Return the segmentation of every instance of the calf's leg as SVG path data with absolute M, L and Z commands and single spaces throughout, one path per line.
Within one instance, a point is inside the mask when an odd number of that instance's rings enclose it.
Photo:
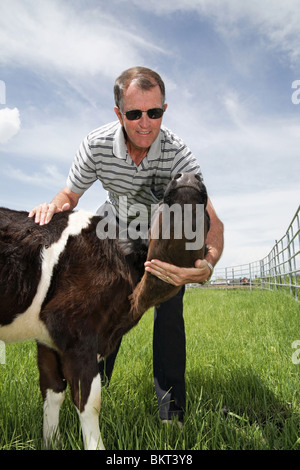
M 105 450 L 102 440 L 100 432 L 99 423 L 99 413 L 101 406 L 101 378 L 99 372 L 93 379 L 91 383 L 90 389 L 90 393 L 87 401 L 84 407 L 83 411 L 81 411 L 77 408 L 80 420 L 81 425 L 84 444 L 86 450 Z
M 63 368 L 66 379 L 70 385 L 73 402 L 77 410 L 80 420 L 84 445 L 85 450 L 104 450 L 104 446 L 101 437 L 99 425 L 99 414 L 101 406 L 101 378 L 98 370 L 97 355 L 97 350 L 93 350 L 87 346 L 91 343 L 87 340 L 84 345 L 77 344 L 76 350 L 68 351 L 63 358 Z
M 37 348 L 38 356 L 37 356 L 40 379 L 40 389 L 44 401 L 43 408 L 43 440 L 45 448 L 56 447 L 59 440 L 59 412 L 65 396 L 65 391 L 67 383 L 63 376 L 59 355 L 53 350 L 45 346 L 38 343 Z

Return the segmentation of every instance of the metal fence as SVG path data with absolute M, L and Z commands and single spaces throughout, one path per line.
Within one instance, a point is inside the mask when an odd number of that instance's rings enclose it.
M 285 234 L 274 246 L 266 257 L 260 260 L 243 265 L 223 268 L 216 268 L 210 282 L 205 287 L 212 288 L 240 289 L 247 288 L 253 289 L 256 288 L 272 290 L 281 289 L 294 296 L 299 301 L 300 290 L 300 205 Z

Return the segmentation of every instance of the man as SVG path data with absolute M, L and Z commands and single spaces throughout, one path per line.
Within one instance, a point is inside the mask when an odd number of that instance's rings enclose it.
M 128 207 L 136 203 L 142 203 L 150 210 L 151 204 L 156 204 L 162 199 L 166 186 L 172 177 L 181 172 L 197 173 L 202 177 L 200 168 L 194 155 L 178 137 L 162 125 L 162 117 L 167 108 L 164 83 L 159 75 L 150 69 L 139 67 L 135 67 L 124 71 L 114 84 L 115 110 L 118 121 L 99 128 L 90 133 L 81 144 L 69 173 L 66 187 L 58 193 L 50 204 L 46 203 L 36 207 L 30 212 L 29 217 L 35 216 L 35 222 L 41 225 L 50 221 L 54 213 L 75 208 L 82 195 L 98 178 L 108 193 L 108 202 L 114 206 L 118 217 L 122 220 L 123 214 L 119 213 L 119 198 L 126 196 Z M 145 263 L 145 269 L 166 282 L 183 287 L 176 296 L 155 309 L 153 344 L 153 363 L 155 387 L 162 421 L 168 422 L 175 417 L 182 423 L 185 409 L 185 381 L 184 376 L 186 359 L 183 308 L 184 285 L 191 282 L 202 283 L 208 280 L 212 273 L 213 268 L 221 256 L 223 248 L 223 225 L 217 216 L 209 199 L 207 208 L 211 222 L 210 229 L 206 242 L 208 250 L 204 260 L 197 260 L 194 267 L 182 268 L 157 260 L 152 260 Z M 109 379 L 117 351 L 108 359 L 106 372 Z

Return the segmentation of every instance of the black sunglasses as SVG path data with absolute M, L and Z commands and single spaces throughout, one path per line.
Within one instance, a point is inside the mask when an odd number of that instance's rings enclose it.
M 131 110 L 121 114 L 125 115 L 128 120 L 132 121 L 141 119 L 143 113 L 147 113 L 147 116 L 151 119 L 158 119 L 162 117 L 164 112 L 164 109 L 160 108 L 153 108 L 146 111 L 138 110 Z

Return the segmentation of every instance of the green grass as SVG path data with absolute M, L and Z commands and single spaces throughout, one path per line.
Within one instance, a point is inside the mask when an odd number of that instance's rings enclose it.
M 152 338 L 153 316 L 152 310 L 146 313 L 137 327 L 124 337 L 110 386 L 103 389 L 100 422 L 103 441 L 108 450 L 124 449 L 131 450 L 206 450 L 223 449 L 248 450 L 289 449 L 300 450 L 300 364 L 293 364 L 292 356 L 295 351 L 292 347 L 293 341 L 300 340 L 300 305 L 291 297 L 275 292 L 224 291 L 189 289 L 185 296 L 185 318 L 187 342 L 187 367 L 186 374 L 187 396 L 187 412 L 182 432 L 172 427 L 163 427 L 159 420 L 152 373 Z M 39 392 L 35 343 L 26 343 L 6 346 L 6 365 L 0 365 L 0 449 L 42 449 L 42 402 Z M 61 449 L 82 449 L 82 444 L 77 414 L 68 395 L 61 412 Z

